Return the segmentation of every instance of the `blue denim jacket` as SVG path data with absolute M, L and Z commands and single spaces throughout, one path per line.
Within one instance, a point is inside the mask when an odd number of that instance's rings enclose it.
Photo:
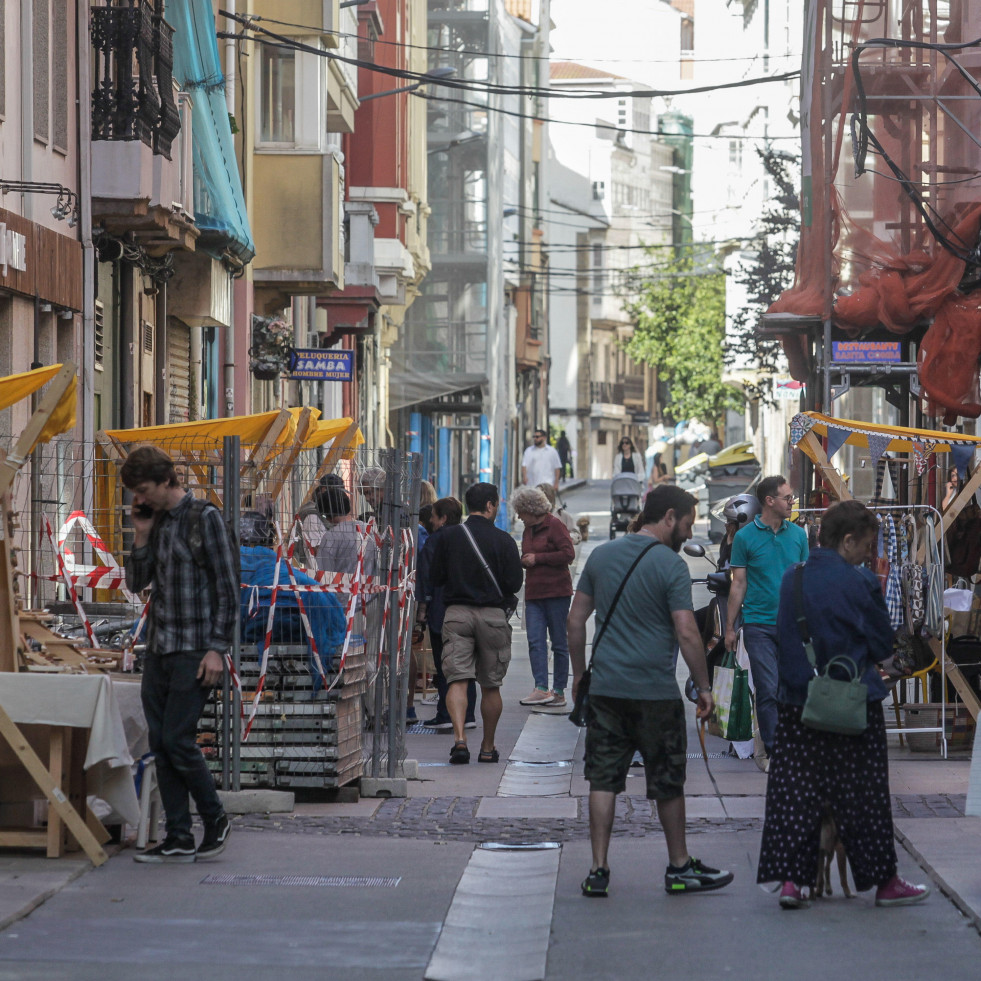
M 810 555 L 804 566 L 803 579 L 804 609 L 814 646 L 818 669 L 822 670 L 832 657 L 843 655 L 853 659 L 868 690 L 869 701 L 881 701 L 887 691 L 875 665 L 891 655 L 894 635 L 878 579 L 869 569 L 848 564 L 834 549 L 816 548 Z M 796 566 L 790 566 L 782 579 L 777 623 L 778 643 L 778 701 L 802 706 L 806 699 L 808 683 L 813 675 L 798 629 L 794 595 L 794 577 Z

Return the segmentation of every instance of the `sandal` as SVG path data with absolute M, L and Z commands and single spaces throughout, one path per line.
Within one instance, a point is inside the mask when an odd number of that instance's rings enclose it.
M 478 755 L 478 762 L 483 763 L 497 763 L 499 760 L 499 754 L 497 749 L 493 748 L 491 751 L 485 751 L 481 750 Z
M 452 747 L 449 760 L 450 764 L 468 764 L 470 761 L 470 752 L 465 742 L 458 742 Z

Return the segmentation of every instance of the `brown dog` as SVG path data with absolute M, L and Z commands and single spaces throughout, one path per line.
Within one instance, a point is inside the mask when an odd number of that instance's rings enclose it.
M 812 893 L 812 899 L 833 895 L 830 881 L 832 857 L 836 855 L 840 881 L 845 898 L 853 898 L 853 893 L 848 886 L 845 849 L 839 837 L 836 824 L 829 809 L 823 818 L 820 833 L 819 858 L 816 885 Z

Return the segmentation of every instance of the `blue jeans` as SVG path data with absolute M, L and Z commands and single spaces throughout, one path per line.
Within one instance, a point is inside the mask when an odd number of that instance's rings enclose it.
M 743 624 L 743 638 L 749 657 L 755 690 L 756 713 L 761 736 L 768 756 L 772 755 L 777 723 L 778 649 L 776 625 L 763 624 Z
M 548 657 L 547 636 L 551 638 L 553 657 L 553 691 L 564 691 L 567 686 L 569 670 L 569 653 L 566 622 L 571 602 L 571 596 L 526 601 L 525 612 L 525 626 L 528 639 L 530 660 L 536 687 L 548 690 Z

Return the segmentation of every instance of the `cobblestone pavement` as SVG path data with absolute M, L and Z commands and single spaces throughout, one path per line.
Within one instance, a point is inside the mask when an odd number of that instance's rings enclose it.
M 366 837 L 399 837 L 426 840 L 499 841 L 513 842 L 546 840 L 564 842 L 589 839 L 587 801 L 579 800 L 579 812 L 576 818 L 479 818 L 477 813 L 482 797 L 434 797 L 385 800 L 371 817 L 268 815 L 247 815 L 234 818 L 234 826 L 240 829 L 318 835 L 354 835 Z M 894 795 L 893 816 L 907 818 L 955 818 L 964 816 L 966 795 Z M 661 828 L 652 814 L 651 803 L 643 797 L 620 795 L 618 801 L 613 837 L 642 837 Z M 687 830 L 690 835 L 705 832 L 732 832 L 762 829 L 762 820 L 758 818 L 734 819 L 688 819 Z

